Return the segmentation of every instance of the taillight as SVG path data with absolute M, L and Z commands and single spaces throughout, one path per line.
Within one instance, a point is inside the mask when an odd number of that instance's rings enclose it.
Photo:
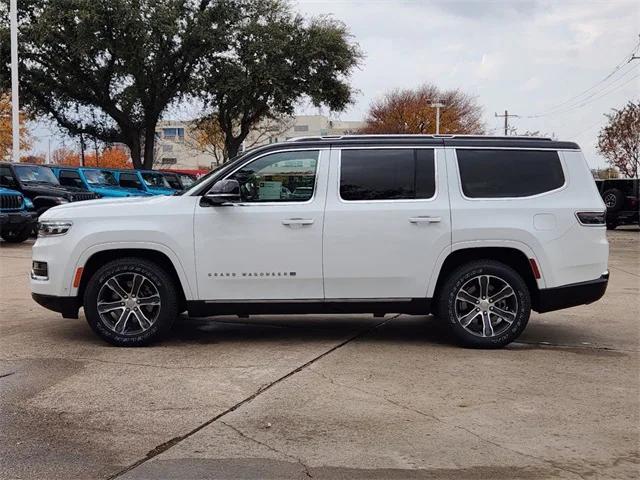
M 606 212 L 577 212 L 576 216 L 580 224 L 586 226 L 602 226 L 606 225 Z

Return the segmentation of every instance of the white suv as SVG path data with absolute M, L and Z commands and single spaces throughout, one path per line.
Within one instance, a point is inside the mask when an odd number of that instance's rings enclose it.
M 608 282 L 605 207 L 578 145 L 538 138 L 441 136 L 360 136 L 308 137 L 255 149 L 209 174 L 182 195 L 167 197 L 108 199 L 74 203 L 53 208 L 42 215 L 38 239 L 33 248 L 32 295 L 39 304 L 75 319 L 81 306 L 92 329 L 105 340 L 121 346 L 144 345 L 167 334 L 180 311 L 192 316 L 311 313 L 435 314 L 445 321 L 463 344 L 484 347 L 503 346 L 517 338 L 526 326 L 531 310 L 545 312 L 597 301 L 604 293 Z

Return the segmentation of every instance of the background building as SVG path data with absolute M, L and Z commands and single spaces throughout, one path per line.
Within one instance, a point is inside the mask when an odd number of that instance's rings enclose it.
M 155 168 L 194 170 L 207 170 L 218 165 L 223 157 L 221 145 L 204 145 L 200 144 L 195 134 L 193 121 L 169 121 L 161 121 L 157 126 L 156 157 Z M 364 122 L 335 120 L 323 115 L 303 115 L 287 118 L 277 122 L 271 121 L 263 123 L 251 131 L 244 143 L 244 149 L 248 149 L 263 145 L 285 141 L 295 137 L 310 136 L 344 135 L 356 132 L 364 126 Z

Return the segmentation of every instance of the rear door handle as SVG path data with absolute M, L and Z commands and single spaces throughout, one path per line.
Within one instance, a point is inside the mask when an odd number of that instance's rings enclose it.
M 296 218 L 288 218 L 290 219 L 286 219 L 282 220 L 282 224 L 288 226 L 306 225 L 310 225 L 314 223 L 314 219 Z
M 441 217 L 429 216 L 419 216 L 415 217 L 411 217 L 409 218 L 409 222 L 414 224 L 423 223 L 437 223 L 441 221 Z

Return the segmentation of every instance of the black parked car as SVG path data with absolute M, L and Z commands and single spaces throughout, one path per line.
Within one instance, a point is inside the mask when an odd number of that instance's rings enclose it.
M 26 198 L 31 199 L 38 216 L 51 207 L 70 202 L 99 198 L 96 194 L 85 189 L 60 185 L 56 177 L 50 168 L 42 165 L 16 163 L 0 163 L 0 186 L 19 191 Z
M 607 208 L 607 229 L 614 229 L 618 226 L 627 224 L 640 225 L 640 179 L 608 179 L 606 180 L 596 180 L 596 184 L 605 204 Z

